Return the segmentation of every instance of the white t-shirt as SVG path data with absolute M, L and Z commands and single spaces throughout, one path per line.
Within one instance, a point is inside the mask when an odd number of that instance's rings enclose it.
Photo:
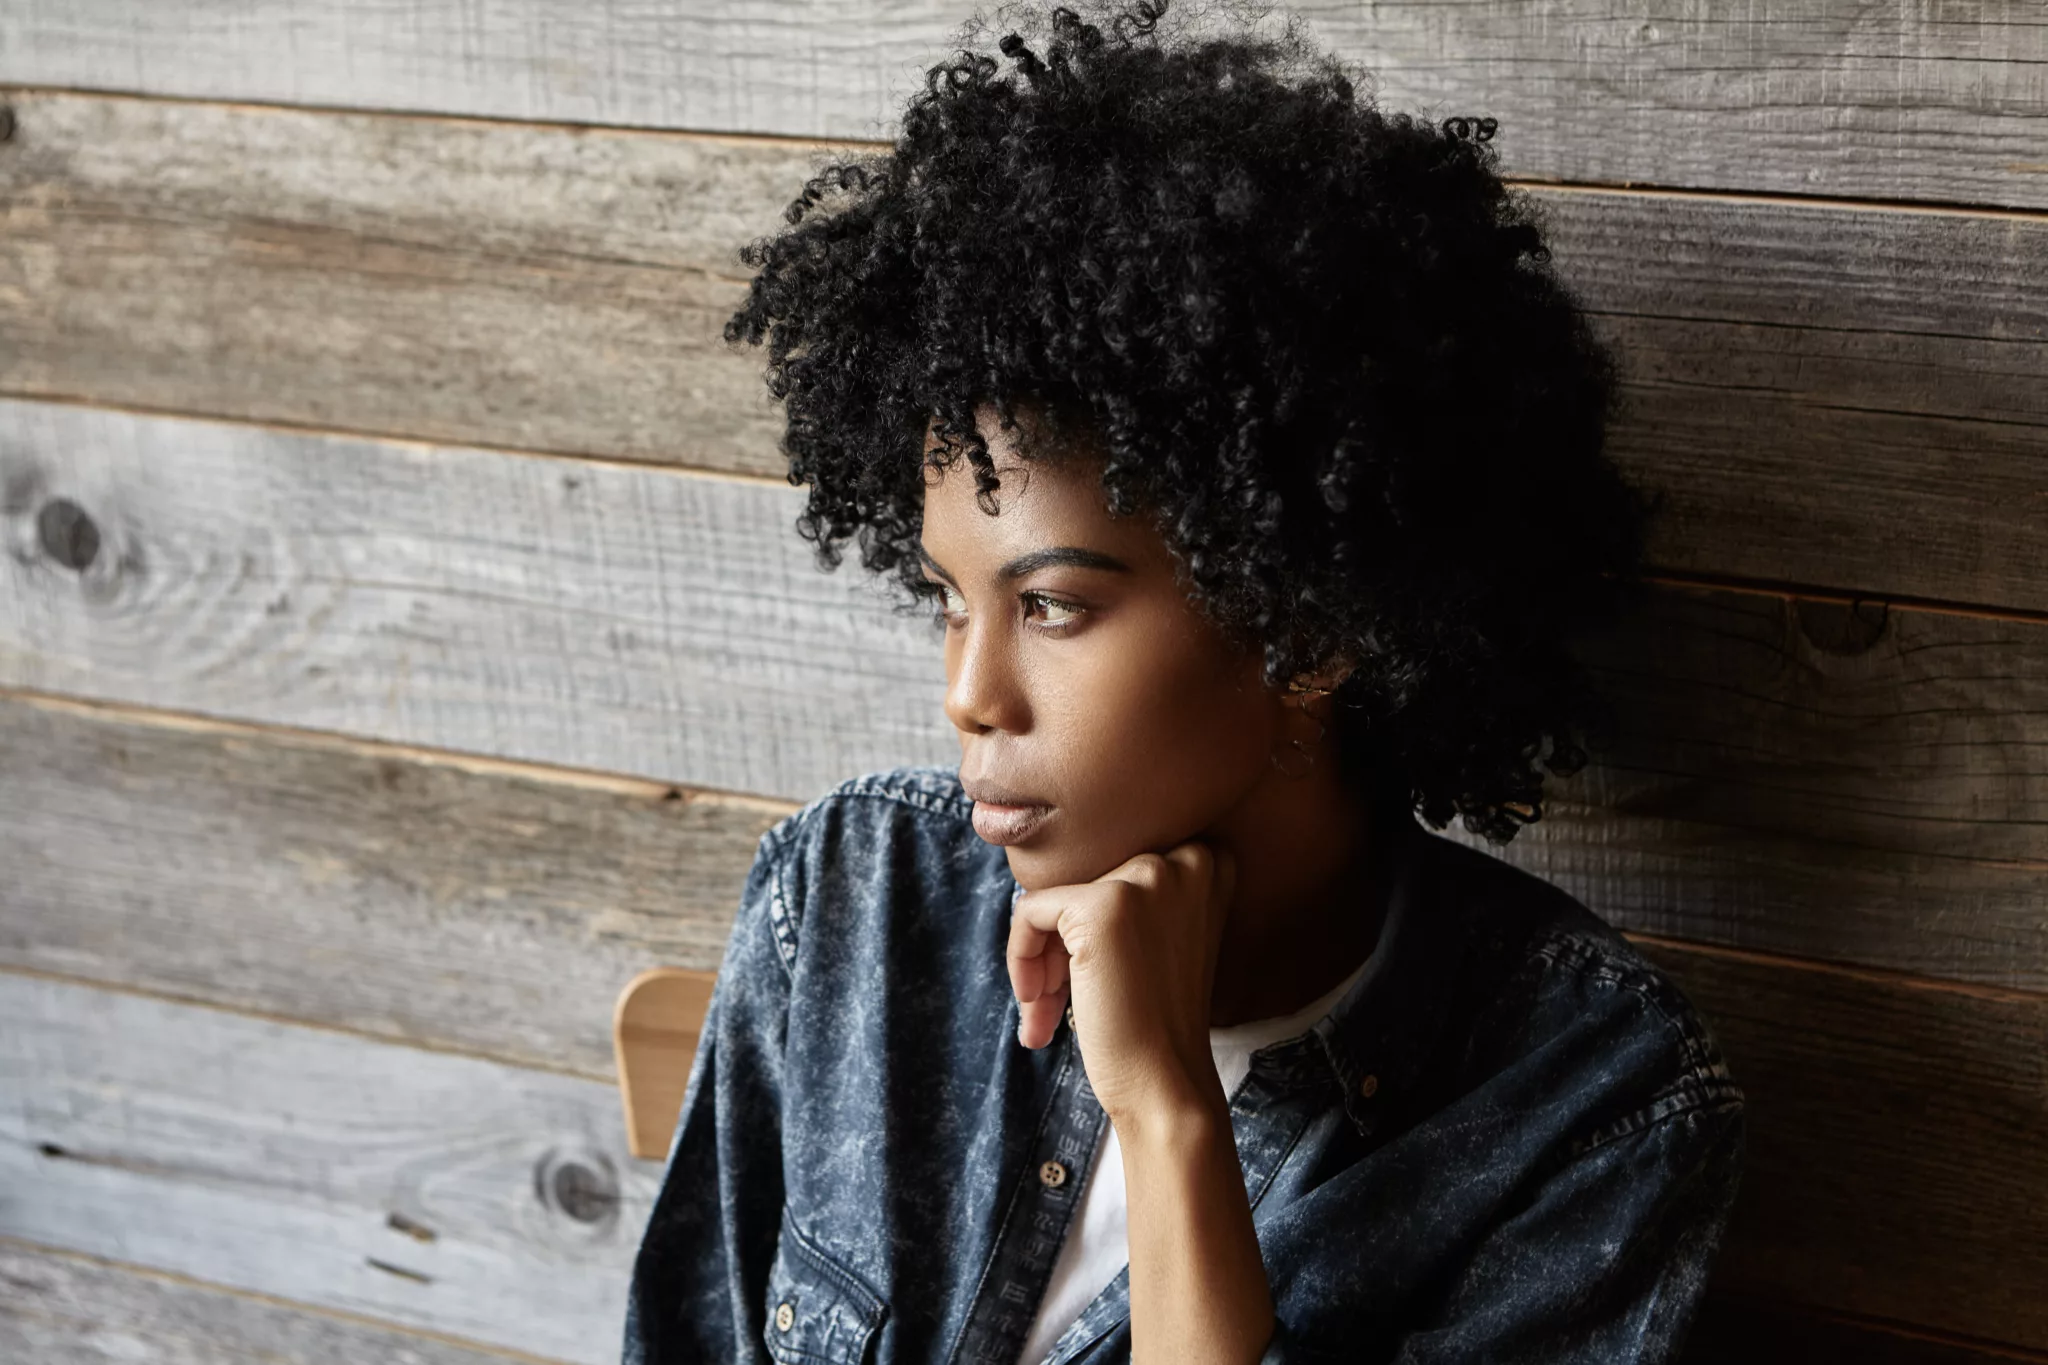
M 1039 1309 L 1019 1358 L 1019 1365 L 1039 1365 L 1057 1339 L 1128 1263 L 1125 1179 L 1120 1147 L 1112 1124 L 1102 1138 Z M 1327 993 L 1292 1014 L 1209 1030 L 1211 1052 L 1226 1096 L 1231 1095 L 1249 1073 L 1251 1055 L 1261 1047 L 1305 1033 L 1324 1017 L 1363 975 L 1369 957 Z

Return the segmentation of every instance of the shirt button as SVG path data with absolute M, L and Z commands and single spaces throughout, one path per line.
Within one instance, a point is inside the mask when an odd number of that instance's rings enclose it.
M 1071 1030 L 1074 1026 L 1074 1017 L 1071 999 L 1065 1010 L 1065 1017 L 1067 1025 Z
M 791 1303 L 783 1302 L 776 1308 L 774 1321 L 778 1331 L 788 1332 L 794 1324 L 794 1313 Z
M 1362 1079 L 1359 1086 L 1360 1094 L 1367 1099 L 1375 1095 L 1379 1086 L 1378 1080 L 1375 1074 L 1367 1074 Z
M 1048 1188 L 1057 1188 L 1063 1185 L 1068 1175 L 1067 1167 L 1055 1160 L 1048 1160 L 1042 1164 L 1039 1174 L 1042 1184 Z

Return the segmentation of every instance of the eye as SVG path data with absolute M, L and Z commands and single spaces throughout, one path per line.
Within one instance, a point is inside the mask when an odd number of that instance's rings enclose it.
M 1063 629 L 1076 623 L 1085 610 L 1077 604 L 1064 601 L 1041 592 L 1027 592 L 1022 595 L 1027 604 L 1042 607 L 1053 615 L 1039 617 L 1045 626 L 1055 629 Z
M 954 615 L 965 610 L 964 598 L 957 607 L 951 606 L 948 599 L 961 597 L 957 591 L 947 584 L 926 579 L 922 586 L 922 595 L 939 603 L 933 615 L 942 624 L 950 624 Z

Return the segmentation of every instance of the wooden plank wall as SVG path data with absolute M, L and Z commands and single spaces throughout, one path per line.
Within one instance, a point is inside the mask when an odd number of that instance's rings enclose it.
M 474 0 L 11 0 L 0 29 L 0 513 L 0 1357 L 40 1361 L 615 1360 L 625 1271 L 660 1168 L 626 1154 L 607 1031 L 617 989 L 647 964 L 715 968 L 755 840 L 778 816 L 847 774 L 951 757 L 937 642 L 856 577 L 818 575 L 794 536 L 757 358 L 716 340 L 746 284 L 736 245 L 762 232 L 834 143 L 875 141 L 966 11 L 949 3 Z M 1692 1360 L 2048 1361 L 2048 292 L 2048 31 L 2033 0 L 1522 3 L 1302 6 L 1321 39 L 1376 71 L 1388 105 L 1497 116 L 1504 160 L 1549 214 L 1558 261 L 1626 356 L 1618 458 L 1668 498 L 1653 607 L 1597 651 L 1626 719 L 1614 747 L 1503 855 L 1562 884 L 1644 940 L 1717 1024 L 1753 1104 L 1750 1173 Z

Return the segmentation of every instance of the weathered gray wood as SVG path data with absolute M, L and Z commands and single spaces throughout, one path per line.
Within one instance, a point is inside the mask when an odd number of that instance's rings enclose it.
M 660 1177 L 660 1165 L 628 1156 L 616 1089 L 597 1083 L 53 980 L 0 972 L 0 1189 L 0 1235 L 167 1270 L 223 1285 L 567 1361 L 616 1362 L 626 1275 Z
M 390 1365 L 495 1365 L 540 1359 L 529 1354 L 503 1355 L 358 1319 L 315 1312 L 66 1253 L 0 1239 L 0 1358 L 28 1365 L 250 1365 L 334 1365 L 338 1362 L 386 1362 Z
M 26 93 L 16 98 L 17 137 L 0 148 L 0 291 L 0 389 L 87 398 L 124 405 L 441 439 L 773 473 L 780 419 L 764 388 L 760 352 L 725 349 L 718 332 L 747 292 L 738 246 L 773 227 L 823 151 L 805 144 Z
M 659 1166 L 621 1155 L 616 1095 L 609 1087 L 83 986 L 0 973 L 0 1082 L 16 1103 L 0 1113 L 1 1234 L 167 1269 L 226 1285 L 578 1360 L 602 1360 L 630 1240 L 644 1220 Z M 1744 1193 L 1722 1262 L 1722 1282 L 1739 1291 L 2039 1348 L 2048 1342 L 2048 1315 L 2035 1292 L 2048 1270 L 2048 1180 L 2037 1158 L 2048 1133 L 2048 1000 L 1661 943 L 1648 946 L 1716 1026 L 1750 1100 L 1750 1155 Z
M 1386 107 L 1496 116 L 1505 162 L 1521 175 L 1552 179 L 1768 189 L 1779 192 L 2047 205 L 2048 35 L 2031 0 L 1957 0 L 1938 9 L 1817 0 L 1728 9 L 1705 0 L 1660 0 L 1619 8 L 1586 0 L 1454 4 L 1439 0 L 1385 0 L 1363 7 L 1303 0 L 1316 39 L 1375 71 Z M 418 0 L 368 7 L 339 0 L 16 0 L 0 13 L 0 81 L 235 99 L 845 138 L 887 137 L 926 66 L 948 54 L 956 26 L 975 6 L 946 0 L 886 4 L 825 0 L 793 10 L 760 0 L 653 6 L 618 0 Z
M 2048 990 L 2048 917 L 2042 910 L 2043 871 L 2048 865 L 2048 628 L 2015 621 L 1673 588 L 1656 594 L 1647 613 L 1585 649 L 1617 709 L 1617 728 L 1599 762 L 1573 778 L 1548 784 L 1559 800 L 1498 855 L 1565 887 L 1612 920 L 1637 930 L 2015 987 Z M 1485 846 L 1453 825 L 1461 842 Z
M 793 490 L 666 471 L 321 438 L 29 403 L 0 403 L 0 464 L 11 477 L 7 533 L 19 554 L 0 565 L 0 683 L 799 799 L 894 761 L 955 761 L 935 636 L 874 604 L 857 565 L 817 574 L 788 526 Z M 1627 714 L 1603 768 L 1560 786 L 1556 818 L 1510 847 L 1626 926 L 2015 986 L 2048 985 L 2048 938 L 2038 910 L 2048 649 L 2037 625 L 1908 611 L 1857 627 L 1845 609 L 1732 593 L 1663 593 L 1653 615 L 1599 646 L 1598 664 Z M 105 538 L 82 576 L 52 555 L 39 530 L 58 497 L 74 498 Z
M 0 963 L 80 977 L 613 1080 L 612 1004 L 634 974 L 656 964 L 716 970 L 759 835 L 790 806 L 688 793 L 655 783 L 479 765 L 316 737 L 106 713 L 70 704 L 0 698 Z
M 640 467 L 319 436 L 0 399 L 0 514 L 13 555 L 0 562 L 0 684 L 565 764 L 794 800 L 808 799 L 849 775 L 902 762 L 957 759 L 958 745 L 944 721 L 942 644 L 930 619 L 895 614 L 856 561 L 822 574 L 792 528 L 802 494 L 787 487 Z M 100 536 L 89 565 L 75 571 L 45 543 L 59 498 L 84 510 Z
M 17 99 L 18 137 L 0 149 L 0 316 L 0 388 L 9 392 L 477 444 L 674 462 L 781 477 L 780 418 L 760 381 L 761 353 L 723 345 L 718 328 L 745 293 L 737 246 L 772 227 L 824 146 L 36 93 Z M 1630 384 L 1613 449 L 1631 473 L 1671 499 L 1652 551 L 1668 569 L 2048 610 L 2048 540 L 2037 529 L 2048 494 L 2048 221 L 1996 214 L 1874 211 L 1663 194 L 1539 189 L 1534 197 L 1552 222 L 1558 266 L 1620 346 Z
M 2048 998 L 1850 972 L 1667 943 L 1646 945 L 1709 1018 L 1748 1097 L 1748 1149 L 1742 1189 L 1716 1275 L 1726 1289 L 2044 1351 L 2048 1344 L 2048 1167 L 2040 1157 L 2048 1138 Z
M 2048 220 L 2009 215 L 1829 208 L 1772 201 L 1554 190 L 1535 197 L 1551 226 L 1555 263 L 1618 349 L 1625 386 L 1610 449 L 1630 475 L 1668 500 L 1652 538 L 1652 556 L 1667 570 L 2048 611 L 2048 358 Z
M 12 478 L 6 533 L 19 552 L 0 564 L 0 683 L 804 800 L 856 773 L 907 761 L 957 762 L 957 742 L 942 714 L 942 651 L 926 627 L 884 611 L 856 563 L 819 575 L 789 528 L 795 491 L 673 471 L 382 444 L 34 404 L 0 403 L 0 467 Z M 1904 610 L 1858 627 L 1845 609 L 1746 594 L 1664 592 L 1653 615 L 1598 647 L 1597 661 L 1626 722 L 1601 767 L 1557 787 L 1556 818 L 1524 831 L 1510 850 L 1630 927 L 2014 986 L 2048 986 L 2048 934 L 2039 911 L 2048 640 L 2037 625 Z M 82 576 L 52 556 L 37 527 L 58 497 L 74 498 L 105 538 Z

